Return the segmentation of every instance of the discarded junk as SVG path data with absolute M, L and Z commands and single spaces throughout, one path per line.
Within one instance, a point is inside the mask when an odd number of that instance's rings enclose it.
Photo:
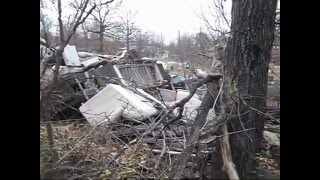
M 77 51 L 75 46 L 67 45 L 63 52 L 63 62 L 59 68 L 60 78 L 61 79 L 59 88 L 63 95 L 60 96 L 59 102 L 55 105 L 58 110 L 55 115 L 54 119 L 59 120 L 70 118 L 84 118 L 92 125 L 103 123 L 114 123 L 120 121 L 120 119 L 133 119 L 137 121 L 141 121 L 159 115 L 161 110 L 178 102 L 189 94 L 188 89 L 182 76 L 170 76 L 163 67 L 163 63 L 157 63 L 157 60 L 147 58 L 141 59 L 138 53 L 135 50 L 125 51 L 116 55 L 103 55 Z M 201 102 L 200 98 L 196 94 L 184 105 L 183 118 L 188 119 L 194 119 Z M 41 88 L 43 89 L 52 79 L 55 68 L 53 63 L 49 69 L 47 67 L 42 79 Z M 174 109 L 174 114 L 177 115 L 178 110 Z M 40 44 L 46 43 L 41 40 Z M 134 90 L 130 89 L 131 86 Z
M 118 85 L 112 84 L 108 84 L 105 88 L 89 100 L 79 108 L 81 112 L 86 118 L 90 124 L 98 124 L 103 121 L 107 121 L 114 122 L 118 120 L 121 114 L 124 118 L 132 118 L 138 120 L 142 120 L 149 117 L 157 114 L 159 112 L 153 106 L 151 102 L 137 94 L 133 93 L 133 92 Z M 113 114 L 119 114 L 116 116 L 109 116 Z

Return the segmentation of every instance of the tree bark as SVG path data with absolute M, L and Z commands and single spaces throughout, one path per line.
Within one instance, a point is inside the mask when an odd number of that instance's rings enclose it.
M 103 53 L 104 41 L 103 43 L 104 37 L 104 33 L 103 35 L 104 31 L 103 24 L 100 24 L 99 40 L 99 52 L 102 53 Z
M 232 114 L 238 117 L 228 121 L 228 127 L 231 132 L 255 127 L 256 129 L 244 133 L 240 133 L 230 136 L 230 140 L 233 159 L 240 177 L 242 179 L 247 177 L 252 168 L 253 156 L 258 151 L 263 135 L 265 117 L 256 111 L 252 111 L 252 107 L 264 113 L 264 108 L 266 104 L 265 98 L 267 93 L 267 84 L 268 66 L 270 59 L 270 54 L 274 37 L 275 19 L 277 0 L 233 0 L 232 9 L 232 13 L 231 36 L 227 44 L 223 65 L 226 89 L 226 102 L 230 105 L 235 105 L 236 109 L 232 111 Z M 227 108 L 227 113 L 230 113 L 231 110 Z
M 88 34 L 87 30 L 82 23 L 82 30 L 84 35 L 85 41 L 85 51 L 88 51 Z
M 130 40 L 129 33 L 129 29 L 127 30 L 126 39 L 126 50 L 129 51 L 130 49 Z

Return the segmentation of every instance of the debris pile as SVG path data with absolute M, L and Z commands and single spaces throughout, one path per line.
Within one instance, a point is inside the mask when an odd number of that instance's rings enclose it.
M 62 175 L 62 179 L 69 178 L 73 179 L 86 178 L 124 178 L 128 177 L 163 178 L 168 178 L 175 160 L 187 147 L 187 139 L 191 130 L 190 123 L 194 121 L 207 89 L 205 84 L 200 82 L 205 81 L 209 75 L 200 69 L 196 69 L 194 77 L 187 79 L 179 75 L 169 75 L 161 62 L 147 58 L 141 58 L 135 50 L 124 51 L 116 55 L 104 55 L 77 51 L 75 46 L 67 45 L 63 52 L 63 61 L 59 67 L 59 82 L 56 86 L 54 106 L 55 110 L 53 120 L 60 123 L 66 120 L 78 120 L 78 122 L 60 126 L 54 126 L 56 143 L 60 158 L 56 164 L 60 165 L 58 169 L 43 167 L 43 178 L 48 177 L 53 173 Z M 209 162 L 200 162 L 214 150 L 213 143 L 216 138 L 207 134 L 201 133 L 202 138 L 197 145 L 197 151 L 191 152 L 191 159 L 187 165 L 190 169 L 189 173 L 200 177 L 202 172 L 210 166 Z M 44 41 L 40 40 L 40 65 L 41 89 L 44 90 L 52 81 L 56 67 L 54 63 L 55 48 L 50 48 L 42 45 Z M 277 147 L 278 137 L 266 130 L 264 134 L 268 143 Z M 46 132 L 41 132 L 41 144 L 46 144 Z M 51 162 L 50 157 L 42 155 L 41 162 Z M 45 155 L 48 150 L 47 146 L 42 146 L 41 152 Z M 202 169 L 194 169 L 194 163 L 202 164 Z M 272 150 L 272 154 L 277 154 L 276 150 Z M 45 124 L 49 122 L 41 122 Z
M 200 78 L 190 79 L 185 79 L 180 76 L 170 76 L 164 68 L 162 63 L 152 59 L 141 59 L 136 50 L 124 51 L 116 55 L 103 55 L 77 51 L 75 46 L 67 45 L 63 52 L 63 60 L 59 68 L 59 85 L 55 91 L 57 98 L 54 105 L 56 111 L 53 120 L 59 122 L 74 120 L 85 124 L 85 129 L 80 130 L 71 125 L 60 127 L 55 126 L 55 134 L 56 144 L 59 149 L 59 162 L 63 167 L 74 166 L 77 160 L 77 165 L 72 174 L 67 176 L 78 177 L 80 171 L 92 169 L 92 174 L 81 175 L 86 177 L 97 178 L 112 176 L 114 178 L 124 177 L 128 174 L 140 173 L 140 177 L 167 177 L 175 158 L 182 153 L 186 146 L 186 139 L 190 130 L 189 123 L 194 120 L 197 114 L 197 109 L 201 104 L 204 92 L 199 90 L 194 94 L 189 94 L 193 86 L 207 75 L 198 69 Z M 50 48 L 40 45 L 43 51 L 40 53 L 41 85 L 42 90 L 46 88 L 52 80 L 56 69 L 54 59 L 55 48 Z M 121 169 L 97 169 L 87 164 L 98 163 L 107 164 L 111 167 L 121 165 Z M 161 170 L 162 174 L 154 174 L 153 168 Z M 87 146 L 87 152 L 79 152 L 75 149 L 86 149 Z M 201 154 L 207 154 L 212 150 L 206 149 Z M 53 173 L 45 171 L 44 176 Z M 191 155 L 196 158 L 196 151 Z M 50 162 L 45 157 L 42 161 Z M 41 140 L 45 141 L 43 132 Z M 154 162 L 148 161 L 154 158 Z M 44 43 L 40 39 L 40 44 Z M 205 90 L 205 85 L 201 88 Z M 45 148 L 41 151 L 46 152 Z

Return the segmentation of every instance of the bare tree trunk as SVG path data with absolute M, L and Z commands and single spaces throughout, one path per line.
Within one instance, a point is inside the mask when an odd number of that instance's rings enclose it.
M 179 57 L 182 67 L 183 72 L 183 76 L 186 80 L 186 74 L 185 70 L 184 57 L 185 59 L 184 54 L 184 50 L 183 52 L 181 42 L 180 35 L 180 31 L 179 29 L 178 36 L 178 43 L 179 53 Z
M 53 127 L 51 123 L 47 123 L 46 126 L 48 139 L 48 143 L 52 153 L 52 162 L 55 163 L 57 162 L 59 158 L 57 150 L 55 149 L 53 135 Z
M 44 30 L 44 38 L 47 44 L 49 44 L 48 41 L 48 34 L 45 28 Z
M 81 25 L 85 40 L 85 50 L 88 51 L 88 33 L 86 29 L 83 24 Z
M 73 36 L 73 39 L 74 43 L 73 41 L 74 45 L 76 45 L 78 44 L 78 34 L 75 32 Z
M 58 13 L 59 31 L 60 45 L 55 54 L 55 69 L 53 73 L 53 77 L 50 84 L 43 91 L 42 95 L 40 99 L 40 111 L 44 121 L 50 121 L 51 116 L 54 114 L 53 109 L 54 111 L 52 100 L 54 100 L 53 94 L 58 89 L 60 90 L 58 86 L 59 82 L 59 70 L 62 60 L 62 54 L 64 49 L 70 40 L 74 35 L 79 25 L 81 25 L 88 17 L 97 6 L 95 3 L 84 16 L 84 13 L 89 2 L 89 0 L 85 0 L 83 8 L 73 27 L 71 33 L 67 35 L 66 40 L 63 27 L 62 14 L 61 0 L 58 0 Z M 53 156 L 53 164 L 59 159 L 57 151 L 54 146 L 53 129 L 52 125 L 49 122 L 46 127 L 47 128 L 48 140 Z M 113 0 L 108 1 L 98 5 L 104 5 L 113 2 Z
M 56 84 L 57 84 L 59 77 L 59 69 L 62 59 L 62 53 L 65 46 L 66 46 L 64 38 L 63 24 L 62 23 L 61 16 L 62 12 L 61 7 L 61 0 L 58 0 L 58 4 L 59 18 L 58 17 L 59 23 L 60 43 L 61 45 L 57 51 L 56 50 L 55 61 L 55 65 L 56 69 L 55 70 L 51 85 L 50 83 L 46 91 L 44 91 L 43 96 L 40 101 L 40 107 L 41 105 L 43 109 L 44 107 L 44 121 L 50 121 L 50 118 L 52 114 L 52 105 L 49 103 L 52 97 L 51 95 L 54 90 Z M 58 154 L 56 149 L 55 148 L 53 136 L 53 130 L 52 126 L 49 122 L 46 127 L 47 131 L 49 145 L 52 153 L 52 160 L 54 164 L 58 159 Z
M 104 28 L 100 27 L 99 40 L 99 52 L 102 53 L 103 53 L 104 41 L 103 43 L 104 38 L 103 33 L 103 29 Z
M 88 51 L 88 37 L 86 33 L 85 36 L 85 50 Z
M 263 135 L 264 122 L 265 117 L 256 111 L 264 112 L 263 108 L 266 104 L 265 98 L 267 93 L 267 83 L 268 65 L 274 36 L 275 20 L 275 16 L 277 0 L 249 0 L 245 1 L 237 0 L 233 0 L 232 11 L 231 37 L 228 42 L 226 49 L 226 56 L 223 62 L 225 72 L 226 96 L 226 100 L 227 104 L 235 106 L 234 111 L 227 107 L 227 114 L 229 113 L 237 117 L 228 121 L 228 128 L 231 132 L 251 128 L 255 128 L 255 130 L 247 131 L 230 136 L 230 140 L 233 159 L 239 174 L 240 178 L 246 178 L 251 170 L 254 154 L 258 151 Z
M 130 49 L 130 39 L 128 33 L 126 36 L 126 50 L 129 51 Z

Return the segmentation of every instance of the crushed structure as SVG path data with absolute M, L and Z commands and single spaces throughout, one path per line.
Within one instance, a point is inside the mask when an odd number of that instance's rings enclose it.
M 98 103 L 102 99 L 108 100 L 114 98 L 108 95 L 116 92 L 123 97 L 128 97 L 127 100 L 134 97 L 140 99 L 141 95 L 136 94 L 126 88 L 131 87 L 140 88 L 147 91 L 146 93 L 159 101 L 164 106 L 169 103 L 175 102 L 179 99 L 181 92 L 176 90 L 188 90 L 187 81 L 182 76 L 176 75 L 172 76 L 168 74 L 163 66 L 163 62 L 147 58 L 140 58 L 140 55 L 134 50 L 124 51 L 116 55 L 103 55 L 84 52 L 77 52 L 76 47 L 68 44 L 63 51 L 63 61 L 59 68 L 59 74 L 61 78 L 61 86 L 63 86 L 63 95 L 59 100 L 62 103 L 57 103 L 58 110 L 55 119 L 71 118 L 68 116 L 72 113 L 72 117 L 81 116 L 85 117 L 90 123 L 94 120 L 89 120 L 91 116 L 84 113 L 86 105 Z M 40 53 L 42 76 L 41 88 L 44 89 L 50 82 L 53 77 L 55 68 L 53 56 L 56 48 L 46 48 L 44 39 L 40 39 Z M 102 101 L 101 107 L 105 105 L 105 109 L 110 109 L 108 103 Z M 129 99 L 128 94 L 123 94 L 126 91 L 131 94 Z M 91 107 L 90 111 L 95 112 L 95 109 Z M 97 110 L 100 106 L 93 105 Z M 114 110 L 118 105 L 113 104 L 110 106 L 115 106 Z M 75 111 L 80 108 L 80 113 Z M 152 114 L 154 116 L 155 109 Z M 124 113 L 129 110 L 124 110 Z M 163 97 L 169 95 L 169 97 Z M 200 101 L 199 99 L 198 106 Z
M 198 114 L 198 110 L 204 101 L 204 96 L 208 88 L 204 82 L 209 77 L 220 78 L 219 59 L 213 63 L 212 73 L 209 74 L 200 69 L 195 69 L 194 75 L 188 77 L 175 74 L 169 74 L 165 63 L 154 59 L 143 58 L 134 50 L 124 51 L 115 55 L 96 54 L 82 51 L 78 52 L 75 46 L 67 45 L 63 52 L 63 61 L 59 68 L 59 82 L 56 86 L 56 97 L 54 105 L 56 111 L 52 120 L 78 119 L 83 121 L 91 127 L 106 127 L 105 131 L 121 142 L 123 146 L 115 148 L 119 150 L 134 151 L 129 146 L 137 142 L 136 147 L 143 143 L 143 149 L 150 149 L 152 153 L 156 154 L 159 160 L 165 156 L 169 158 L 164 160 L 170 165 L 174 156 L 182 154 L 187 145 L 186 138 L 190 133 L 190 122 L 195 121 Z M 54 61 L 55 48 L 47 47 L 44 40 L 40 38 L 40 67 L 41 87 L 42 91 L 49 85 L 53 78 L 56 69 Z M 207 155 L 215 149 L 212 142 L 216 140 L 215 136 L 201 132 L 199 136 L 199 141 L 197 148 L 205 147 L 206 148 L 190 153 L 193 158 Z M 119 158 L 120 162 L 126 162 L 120 152 L 115 159 Z M 265 133 L 270 140 L 277 139 L 274 135 Z M 158 169 L 160 162 L 155 162 L 153 166 Z M 215 112 L 210 111 L 208 115 L 215 116 Z M 206 169 L 209 164 L 205 163 L 202 168 Z M 189 162 L 187 166 L 192 167 L 193 162 Z M 209 128 L 211 122 L 207 122 Z

